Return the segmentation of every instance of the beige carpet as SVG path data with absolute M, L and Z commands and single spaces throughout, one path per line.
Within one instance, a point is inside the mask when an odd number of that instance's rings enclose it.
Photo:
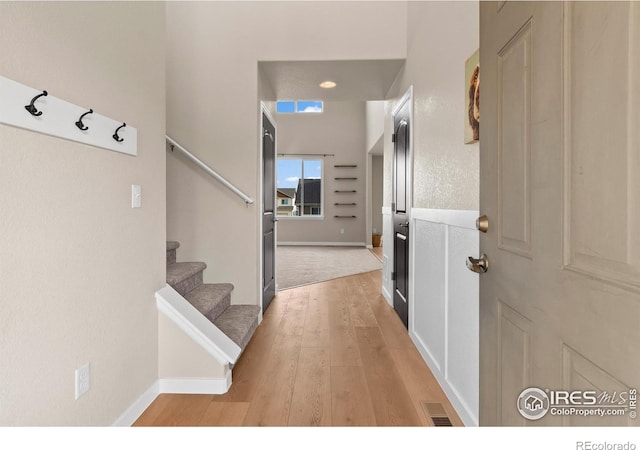
M 277 285 L 279 290 L 310 284 L 351 275 L 382 269 L 382 262 L 366 248 L 342 247 L 317 247 L 295 246 L 278 246 L 276 256 Z

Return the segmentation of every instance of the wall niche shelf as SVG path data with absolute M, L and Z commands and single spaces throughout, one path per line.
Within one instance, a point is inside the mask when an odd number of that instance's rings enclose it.
M 354 202 L 355 203 L 334 203 L 334 206 L 355 206 L 358 204 Z
M 352 165 L 334 165 L 334 168 L 355 168 L 358 166 L 354 164 Z
M 334 190 L 334 193 L 355 193 L 358 191 L 354 190 Z
M 357 180 L 357 177 L 335 177 L 334 180 Z
M 334 218 L 338 218 L 342 219 L 342 218 L 346 219 L 355 218 L 357 217 L 354 215 L 349 215 L 351 216 L 345 215 L 334 215 Z

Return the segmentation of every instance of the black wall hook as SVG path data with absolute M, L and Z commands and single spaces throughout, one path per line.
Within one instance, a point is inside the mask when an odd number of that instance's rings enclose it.
M 42 111 L 40 111 L 35 107 L 34 102 L 39 98 L 43 96 L 47 96 L 48 92 L 45 90 L 40 94 L 36 95 L 31 101 L 29 105 L 25 105 L 25 109 L 32 115 L 34 116 L 38 116 L 42 115 Z
M 117 128 L 113 136 L 113 137 L 117 142 L 121 142 L 125 139 L 121 138 L 118 134 L 118 131 L 123 128 L 126 127 L 126 123 L 124 123 L 119 127 Z
M 93 109 L 90 109 L 90 110 L 81 115 L 77 122 L 75 124 L 80 130 L 85 131 L 89 128 L 88 127 L 84 125 L 82 121 L 85 116 L 93 113 Z

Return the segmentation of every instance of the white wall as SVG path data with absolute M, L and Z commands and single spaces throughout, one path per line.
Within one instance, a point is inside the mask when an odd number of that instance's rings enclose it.
M 393 145 L 390 138 L 393 131 L 392 112 L 401 97 L 413 86 L 412 134 L 413 186 L 413 209 L 411 213 L 410 335 L 463 420 L 470 425 L 477 424 L 477 357 L 478 347 L 477 282 L 468 278 L 475 276 L 464 267 L 467 256 L 478 257 L 477 233 L 472 224 L 463 230 L 451 223 L 434 220 L 430 215 L 424 216 L 425 210 L 438 216 L 453 209 L 468 219 L 478 214 L 479 190 L 479 144 L 465 145 L 463 128 L 466 111 L 464 69 L 465 61 L 479 46 L 478 2 L 409 2 L 407 17 L 407 60 L 389 93 L 385 108 L 385 131 L 384 146 L 385 162 L 383 236 L 387 244 L 393 237 L 393 226 L 390 208 L 392 200 L 392 165 Z M 393 266 L 393 245 L 384 245 L 383 293 L 390 303 L 393 286 L 390 276 Z
M 464 144 L 463 127 L 466 113 L 464 68 L 465 60 L 479 48 L 479 23 L 478 2 L 408 2 L 408 36 L 407 61 L 390 92 L 388 98 L 392 101 L 399 99 L 412 84 L 414 88 L 413 128 L 414 146 L 413 152 L 414 178 L 413 206 L 423 208 L 477 210 L 479 203 L 479 144 Z M 393 147 L 389 138 L 385 140 L 385 155 L 391 157 Z M 385 205 L 391 205 L 391 195 L 389 191 Z M 390 179 L 392 169 L 389 165 L 386 175 Z M 388 189 L 392 186 L 389 180 Z
M 227 373 L 227 368 L 218 362 L 204 349 L 183 331 L 169 318 L 164 314 L 158 312 L 159 336 L 158 373 L 159 379 L 172 379 L 181 380 L 184 386 L 190 385 L 189 381 L 202 380 L 216 381 L 224 379 Z
M 372 233 L 382 234 L 382 217 L 383 195 L 384 167 L 384 158 L 380 155 L 373 155 L 372 160 Z
M 406 2 L 306 2 L 171 2 L 167 4 L 167 129 L 169 134 L 254 198 L 260 197 L 259 167 L 258 61 L 380 59 L 404 58 L 406 54 Z M 205 261 L 209 267 L 205 272 L 205 282 L 225 281 L 235 284 L 232 303 L 259 303 L 259 207 L 253 206 L 247 208 L 244 203 L 176 154 L 167 157 L 167 237 L 181 241 L 180 258 Z
M 264 70 L 259 65 L 258 70 L 258 98 L 261 104 L 273 121 L 277 129 L 276 116 L 276 102 L 277 98 L 273 87 L 270 83 L 268 77 L 264 74 Z M 262 121 L 262 113 L 261 108 L 257 110 L 258 117 L 259 133 L 261 133 Z
M 385 101 L 368 101 L 366 104 L 366 151 L 370 153 L 379 142 L 383 135 L 384 131 L 384 127 L 385 113 L 384 114 Z
M 108 116 L 125 120 L 138 130 L 138 157 L 133 157 L 6 126 L 0 126 L 0 287 L 0 425 L 82 425 L 109 426 L 157 379 L 157 315 L 154 292 L 165 284 L 165 165 L 164 142 L 165 104 L 164 4 L 147 2 L 0 2 L 0 74 Z M 74 401 L 74 370 L 88 362 L 91 369 L 91 390 L 79 399 Z M 142 209 L 131 209 L 131 184 L 142 185 Z
M 365 172 L 366 156 L 364 151 L 365 145 L 365 102 L 337 102 L 324 102 L 324 111 L 320 114 L 277 114 L 278 132 L 278 153 L 291 154 L 320 154 L 331 153 L 336 155 L 323 158 L 324 164 L 324 219 L 290 219 L 282 216 L 278 223 L 278 243 L 366 243 L 365 224 L 366 220 L 365 207 Z M 335 194 L 334 190 L 356 189 L 356 194 Z M 334 177 L 352 177 L 358 177 L 357 181 L 335 181 Z M 334 215 L 355 215 L 357 219 L 337 219 Z M 341 164 L 356 164 L 356 169 L 333 167 Z M 336 203 L 355 202 L 357 206 L 333 206 Z M 340 233 L 341 228 L 345 233 Z
M 368 101 L 366 104 L 366 140 L 367 162 L 367 175 L 368 179 L 367 188 L 367 212 L 369 219 L 367 222 L 367 243 L 371 245 L 372 235 L 375 232 L 382 234 L 382 213 L 383 185 L 384 175 L 383 164 L 385 120 L 385 101 Z M 379 157 L 376 161 L 374 166 L 374 158 Z

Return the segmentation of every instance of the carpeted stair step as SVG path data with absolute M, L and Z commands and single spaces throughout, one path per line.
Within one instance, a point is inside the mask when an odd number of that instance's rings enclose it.
M 203 272 L 207 266 L 204 262 L 177 262 L 177 250 L 181 244 L 176 241 L 166 241 L 166 259 L 167 267 L 166 282 L 172 287 L 202 314 L 206 317 L 243 350 L 250 340 L 257 328 L 261 306 L 251 305 L 231 305 L 231 294 L 234 289 L 234 285 L 227 283 L 203 284 Z
M 218 283 L 216 284 L 203 284 L 192 290 L 184 296 L 200 313 L 207 317 L 210 321 L 214 322 L 230 305 L 231 293 L 235 287 L 231 284 L 227 283 Z
M 167 265 L 173 264 L 177 262 L 176 255 L 176 251 L 180 246 L 179 242 L 175 241 L 167 241 L 166 244 L 166 261 Z
M 205 263 L 201 262 L 182 262 L 172 264 L 167 267 L 167 272 L 166 279 L 167 283 L 183 296 L 202 284 L 203 276 L 203 272 L 207 267 Z
M 256 305 L 230 305 L 214 322 L 215 325 L 243 350 L 250 340 L 258 325 L 260 307 Z

